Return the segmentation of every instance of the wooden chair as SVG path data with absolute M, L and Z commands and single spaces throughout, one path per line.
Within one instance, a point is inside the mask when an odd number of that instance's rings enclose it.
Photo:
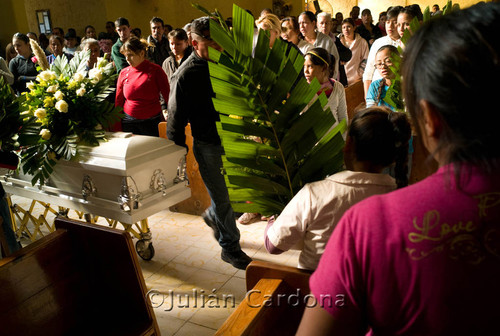
M 186 171 L 189 181 L 189 186 L 191 189 L 191 197 L 170 207 L 170 211 L 185 213 L 195 215 L 200 215 L 211 205 L 211 200 L 202 178 L 199 172 L 199 168 L 193 153 L 192 146 L 193 148 L 193 138 L 191 132 L 190 124 L 188 124 L 185 129 L 186 141 L 188 148 L 188 152 L 186 158 Z M 166 134 L 167 122 L 159 122 L 159 133 L 160 137 L 167 138 Z
M 160 335 L 153 310 L 146 294 L 147 290 L 130 235 L 124 231 L 62 218 L 55 218 L 56 231 L 40 239 L 0 261 L 0 334 L 7 335 Z
M 268 335 L 291 335 L 295 334 L 301 319 L 309 291 L 309 278 L 311 273 L 300 269 L 259 261 L 252 261 L 246 270 L 247 296 L 225 322 L 215 335 L 257 335 L 261 336 Z

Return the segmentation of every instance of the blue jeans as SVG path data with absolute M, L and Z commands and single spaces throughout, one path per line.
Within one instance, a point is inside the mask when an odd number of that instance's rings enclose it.
M 3 220 L 2 227 L 7 243 L 10 253 L 12 253 L 20 249 L 21 247 L 17 240 L 16 236 L 12 229 L 12 226 L 10 212 L 7 201 L 4 197 L 0 197 L 0 215 Z
M 230 252 L 237 251 L 241 249 L 239 242 L 240 238 L 240 233 L 236 225 L 234 214 L 229 198 L 228 191 L 222 171 L 222 162 L 223 148 L 219 145 L 210 144 L 205 142 L 194 139 L 193 148 L 194 155 L 198 163 L 201 176 L 211 198 L 211 204 L 206 213 L 211 220 L 215 222 L 220 233 L 219 243 L 222 248 Z

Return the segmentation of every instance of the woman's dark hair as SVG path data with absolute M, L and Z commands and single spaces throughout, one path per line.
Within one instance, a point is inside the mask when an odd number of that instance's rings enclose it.
M 412 20 L 416 16 L 418 20 L 421 21 L 423 20 L 423 14 L 419 5 L 418 4 L 414 4 L 405 7 L 401 9 L 400 14 L 403 13 L 408 15 L 411 16 Z
M 356 26 L 353 19 L 349 17 L 350 18 L 347 18 L 342 21 L 342 26 L 344 23 L 348 23 L 352 25 L 352 27 L 354 27 L 355 29 Z
M 180 28 L 176 28 L 168 33 L 167 37 L 169 38 L 167 39 L 174 38 L 178 40 L 188 41 L 188 37 L 186 32 L 185 30 Z
M 95 32 L 95 27 L 91 25 L 87 25 L 84 30 L 85 34 L 88 28 L 90 28 L 94 29 Z
M 18 32 L 13 35 L 13 39 L 18 39 L 28 44 L 29 44 L 29 37 L 25 34 Z
M 64 45 L 64 38 L 60 37 L 62 36 L 55 35 L 51 35 L 49 39 L 49 44 L 51 40 L 55 40 L 59 41 L 59 42 L 63 47 Z
M 384 79 L 383 77 L 381 81 L 380 81 L 378 90 L 377 97 L 375 100 L 375 105 L 379 105 L 381 99 L 382 91 L 383 88 L 386 83 L 385 77 Z M 377 54 L 382 51 L 388 49 L 391 51 L 391 56 L 394 54 L 399 54 L 399 52 L 397 48 L 395 46 L 391 45 L 384 45 L 377 50 L 376 54 Z
M 354 143 L 355 158 L 359 161 L 371 162 L 375 166 L 383 168 L 389 166 L 395 162 L 395 177 L 398 188 L 404 187 L 408 185 L 408 145 L 411 134 L 411 126 L 405 113 L 394 112 L 385 107 L 371 107 L 359 111 L 355 114 L 349 126 L 348 135 Z
M 120 48 L 120 52 L 123 53 L 126 51 L 131 51 L 137 54 L 141 51 L 145 51 L 146 52 L 148 46 L 146 41 L 144 41 L 140 39 L 135 36 L 131 36 Z
M 305 11 L 299 14 L 301 15 L 297 16 L 300 17 L 302 15 L 306 15 L 312 23 L 313 22 L 317 22 L 317 20 L 316 16 L 313 12 L 309 11 Z
M 319 47 L 318 47 L 310 49 L 304 56 L 306 57 L 309 56 L 311 60 L 314 65 L 325 66 L 327 67 L 328 75 L 329 73 L 329 78 L 333 78 L 334 65 L 336 61 L 334 56 L 329 53 L 323 48 Z
M 402 75 L 404 79 L 403 84 L 403 93 L 406 106 L 418 131 L 422 133 L 421 124 L 423 113 L 421 106 L 422 100 L 426 101 L 440 122 L 439 137 L 436 151 L 443 162 L 454 164 L 457 175 L 463 163 L 469 163 L 480 167 L 487 173 L 499 168 L 500 147 L 498 143 L 498 125 L 494 122 L 498 109 L 495 98 L 498 94 L 498 85 L 486 84 L 500 76 L 500 40 L 497 35 L 500 30 L 500 3 L 482 3 L 428 21 L 410 38 L 403 55 Z
M 393 19 L 397 19 L 397 18 L 399 14 L 403 8 L 402 6 L 391 6 L 393 7 L 389 7 L 387 11 L 387 20 Z
M 280 20 L 281 24 L 283 24 L 283 22 L 290 22 L 292 25 L 293 29 L 299 33 L 300 35 L 300 26 L 299 26 L 297 18 L 292 16 L 288 16 Z

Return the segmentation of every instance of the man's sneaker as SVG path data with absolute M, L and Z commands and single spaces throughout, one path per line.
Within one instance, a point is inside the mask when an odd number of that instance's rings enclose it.
M 248 265 L 248 264 L 253 260 L 241 250 L 236 251 L 234 252 L 230 252 L 226 250 L 223 249 L 221 253 L 221 259 L 226 262 L 231 264 L 232 265 L 236 268 L 243 270 L 245 270 Z
M 218 229 L 216 224 L 208 215 L 206 210 L 202 215 L 202 217 L 204 221 L 213 231 L 213 235 L 216 240 L 219 241 L 220 235 L 219 229 Z

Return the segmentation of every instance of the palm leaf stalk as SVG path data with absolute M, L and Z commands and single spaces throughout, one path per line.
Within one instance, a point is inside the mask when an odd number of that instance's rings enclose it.
M 209 62 L 210 77 L 215 95 L 212 102 L 220 117 L 217 127 L 225 153 L 222 158 L 225 177 L 233 209 L 238 212 L 256 212 L 267 215 L 280 213 L 293 196 L 307 183 L 319 180 L 342 169 L 343 163 L 342 149 L 344 145 L 342 135 L 346 127 L 345 120 L 338 124 L 329 108 L 324 109 L 328 99 L 324 93 L 316 95 L 321 86 L 316 79 L 310 85 L 301 74 L 305 59 L 300 52 L 281 39 L 277 39 L 270 50 L 269 45 L 269 34 L 260 29 L 255 49 L 253 45 L 254 36 L 254 18 L 242 8 L 233 5 L 233 29 L 229 30 L 219 12 L 211 13 L 195 3 L 194 6 L 215 19 L 210 23 L 211 37 L 225 50 L 220 52 L 210 48 L 209 55 L 214 62 Z

